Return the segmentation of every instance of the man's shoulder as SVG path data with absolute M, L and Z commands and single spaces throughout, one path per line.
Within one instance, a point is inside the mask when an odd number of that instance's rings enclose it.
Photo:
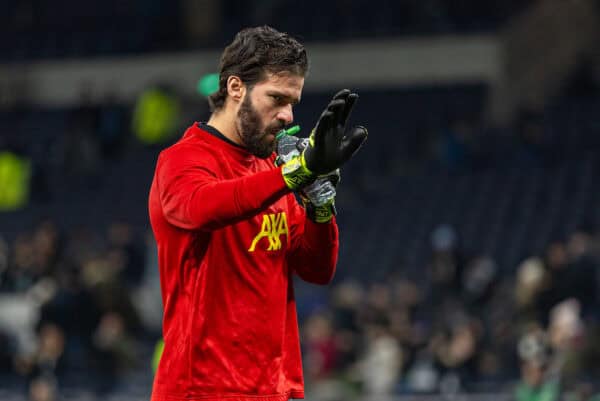
M 214 149 L 208 141 L 207 141 L 209 134 L 199 128 L 196 123 L 189 127 L 178 141 L 160 152 L 160 158 L 181 158 L 192 157 L 196 158 L 202 154 L 203 158 L 214 153 Z

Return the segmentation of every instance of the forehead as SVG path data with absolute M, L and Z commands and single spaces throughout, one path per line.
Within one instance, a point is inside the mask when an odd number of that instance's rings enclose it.
M 255 85 L 255 88 L 263 91 L 275 91 L 280 92 L 288 96 L 296 98 L 300 98 L 301 93 L 304 83 L 304 77 L 299 75 L 288 72 L 273 73 L 267 72 L 266 77 Z

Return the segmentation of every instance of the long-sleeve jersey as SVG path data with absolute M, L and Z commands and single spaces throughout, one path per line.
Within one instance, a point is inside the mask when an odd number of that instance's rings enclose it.
M 190 127 L 177 143 L 160 153 L 149 197 L 150 218 L 157 245 L 164 315 L 163 322 L 164 351 L 154 379 L 152 401 L 170 401 L 188 399 L 208 401 L 282 401 L 292 398 L 303 398 L 304 392 L 297 318 L 292 279 L 294 274 L 311 283 L 326 284 L 333 278 L 338 252 L 338 231 L 335 219 L 325 225 L 312 222 L 286 186 L 279 167 L 274 166 L 274 155 L 266 160 L 255 157 L 208 125 L 197 123 Z

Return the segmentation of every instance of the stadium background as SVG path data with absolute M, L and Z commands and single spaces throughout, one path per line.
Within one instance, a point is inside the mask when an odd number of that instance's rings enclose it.
M 193 122 L 208 119 L 207 101 L 198 91 L 198 79 L 217 70 L 219 52 L 240 28 L 267 23 L 306 42 L 312 64 L 303 99 L 294 113 L 305 134 L 332 93 L 349 86 L 362 96 L 352 120 L 368 127 L 371 135 L 363 151 L 344 168 L 338 203 L 342 242 L 337 277 L 328 289 L 297 283 L 308 400 L 591 400 L 600 393 L 599 269 L 600 243 L 600 99 L 599 4 L 594 1 L 355 0 L 317 1 L 154 0 L 78 1 L 1 0 L 0 23 L 0 400 L 143 400 L 149 397 L 152 375 L 151 360 L 160 332 L 161 311 L 155 253 L 147 217 L 147 195 L 157 154 Z

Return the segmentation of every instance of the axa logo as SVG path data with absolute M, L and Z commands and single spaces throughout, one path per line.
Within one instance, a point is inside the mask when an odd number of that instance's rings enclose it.
M 282 246 L 281 237 L 283 235 L 289 235 L 286 213 L 284 212 L 277 213 L 264 214 L 260 232 L 255 236 L 248 250 L 250 252 L 254 252 L 257 244 L 262 238 L 267 238 L 269 242 L 269 246 L 266 251 L 273 251 L 280 250 Z

